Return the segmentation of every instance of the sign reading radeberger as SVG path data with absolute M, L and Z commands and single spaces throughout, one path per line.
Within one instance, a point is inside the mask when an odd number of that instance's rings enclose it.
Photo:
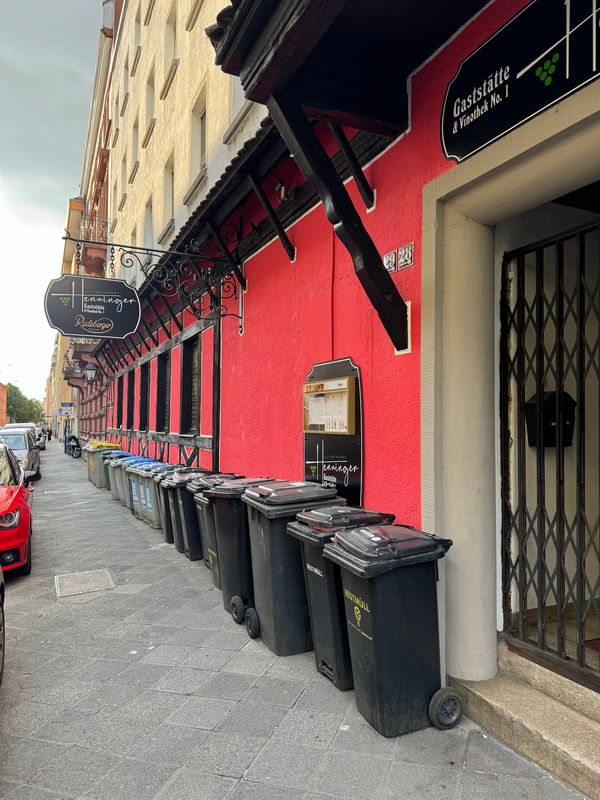
M 45 312 L 50 326 L 69 336 L 83 336 L 87 335 L 100 338 L 123 339 L 137 329 L 141 315 L 141 307 L 137 292 L 122 280 L 106 279 L 64 274 L 61 278 L 51 281 L 45 293 Z

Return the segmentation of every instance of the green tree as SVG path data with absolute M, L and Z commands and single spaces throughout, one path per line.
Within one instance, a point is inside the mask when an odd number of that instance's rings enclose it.
M 37 400 L 25 397 L 18 387 L 8 383 L 7 386 L 7 414 L 10 418 L 11 422 L 36 422 L 40 419 L 42 412 L 42 403 Z

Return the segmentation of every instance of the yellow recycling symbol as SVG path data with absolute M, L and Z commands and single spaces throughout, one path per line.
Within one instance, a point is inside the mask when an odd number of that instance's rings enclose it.
M 361 627 L 360 626 L 362 615 L 360 609 L 356 604 L 354 607 L 354 613 L 356 620 L 357 626 Z

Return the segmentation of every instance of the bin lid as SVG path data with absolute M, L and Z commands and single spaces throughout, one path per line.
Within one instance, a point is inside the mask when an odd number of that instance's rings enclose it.
M 232 480 L 239 479 L 243 477 L 235 473 L 213 473 L 209 472 L 204 474 L 197 476 L 187 484 L 186 489 L 191 493 L 195 494 L 210 488 L 226 480 Z
M 226 480 L 214 485 L 211 489 L 206 492 L 207 496 L 215 498 L 220 497 L 234 498 L 241 497 L 249 486 L 254 486 L 260 484 L 266 484 L 275 480 L 268 477 L 251 477 L 231 480 Z
M 246 490 L 246 496 L 268 505 L 284 505 L 295 504 L 335 497 L 337 492 L 336 487 L 327 487 L 314 482 L 296 481 L 274 481 L 269 483 L 252 486 Z
M 341 528 L 357 527 L 374 524 L 392 524 L 396 515 L 375 511 L 360 507 L 337 505 L 331 505 L 300 512 L 296 515 L 298 520 L 316 530 L 331 531 Z
M 109 451 L 105 453 L 104 452 L 102 457 L 104 461 L 113 461 L 111 460 L 126 458 L 131 457 L 131 453 L 124 451 Z
M 326 545 L 324 553 L 328 557 L 355 573 L 364 577 L 371 577 L 397 568 L 442 558 L 452 544 L 451 540 L 443 539 L 408 526 L 398 525 L 371 525 L 356 528 L 340 529 L 335 533 L 335 543 Z

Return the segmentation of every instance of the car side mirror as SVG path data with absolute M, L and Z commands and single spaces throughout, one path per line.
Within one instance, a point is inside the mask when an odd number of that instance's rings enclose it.
M 23 484 L 31 489 L 33 489 L 34 488 L 30 485 L 32 481 L 32 476 L 29 476 L 25 475 L 23 479 Z
M 34 444 L 33 447 L 34 450 L 40 450 L 40 448 L 39 444 Z

